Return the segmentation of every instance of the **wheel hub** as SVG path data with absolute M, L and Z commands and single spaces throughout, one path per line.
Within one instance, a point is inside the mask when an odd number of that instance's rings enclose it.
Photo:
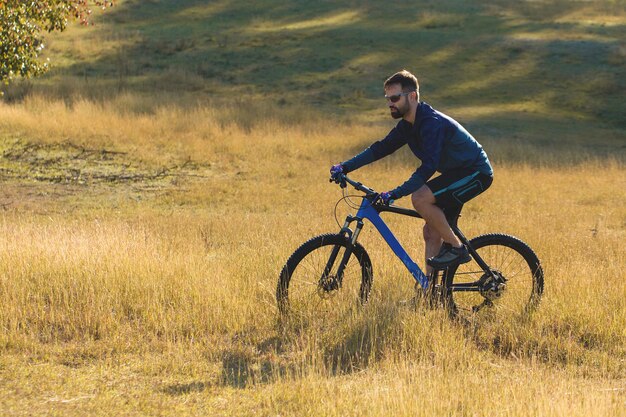
M 338 281 L 336 275 L 335 274 L 324 276 L 320 279 L 318 287 L 318 293 L 320 297 L 325 298 L 329 297 L 331 293 L 339 288 Z
M 486 299 L 490 301 L 496 300 L 501 297 L 506 289 L 506 280 L 502 274 L 502 273 L 496 270 L 492 270 L 490 275 L 490 273 L 484 274 L 480 281 L 482 282 L 479 288 L 480 294 Z

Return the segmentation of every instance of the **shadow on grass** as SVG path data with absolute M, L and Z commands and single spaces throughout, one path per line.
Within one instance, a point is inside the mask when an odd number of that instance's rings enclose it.
M 196 392 L 202 392 L 206 390 L 215 385 L 214 383 L 198 381 L 184 384 L 172 384 L 165 387 L 162 391 L 166 394 L 173 396 L 177 396 L 184 395 Z
M 275 335 L 267 337 L 256 343 L 242 340 L 236 342 L 222 353 L 220 374 L 215 384 L 200 382 L 190 384 L 169 386 L 168 392 L 184 393 L 196 390 L 202 390 L 215 385 L 242 389 L 253 385 L 266 384 L 299 378 L 312 372 L 321 372 L 333 376 L 337 376 L 361 371 L 381 358 L 396 318 L 397 309 L 386 308 L 376 312 L 358 313 L 345 321 L 333 325 L 326 323 L 320 327 L 320 322 L 304 324 L 300 321 L 296 324 L 280 320 Z
M 324 361 L 328 370 L 333 375 L 349 374 L 355 372 L 362 371 L 375 362 L 382 354 L 388 340 L 384 336 L 391 322 L 385 319 L 380 325 L 377 323 L 364 323 L 360 326 L 356 326 L 341 339 L 334 344 L 326 348 L 324 354 Z
M 209 2 L 186 0 L 175 2 L 125 2 L 101 16 L 105 30 L 88 36 L 119 42 L 107 51 L 96 50 L 94 59 L 51 71 L 52 78 L 70 77 L 67 86 L 57 92 L 62 95 L 76 83 L 88 96 L 91 86 L 96 97 L 121 91 L 190 93 L 217 96 L 227 93 L 269 97 L 282 100 L 286 105 L 305 102 L 312 107 L 323 107 L 332 112 L 346 112 L 374 108 L 378 105 L 384 78 L 402 68 L 409 68 L 423 79 L 423 96 L 435 105 L 492 106 L 539 101 L 544 106 L 590 117 L 606 126 L 624 128 L 624 105 L 621 92 L 626 86 L 626 67 L 621 39 L 624 25 L 619 23 L 608 25 L 592 24 L 569 17 L 585 11 L 588 2 L 518 2 L 502 0 L 489 4 L 475 0 L 464 2 L 446 0 L 417 7 L 411 3 L 389 5 L 374 1 L 351 3 L 261 0 L 257 2 Z M 613 1 L 605 0 L 593 7 L 602 16 L 620 16 L 621 10 Z M 537 114 L 537 120 L 543 120 L 544 114 Z
M 586 376 L 620 378 L 624 373 L 625 364 L 621 359 L 623 340 L 621 335 L 591 328 L 587 323 L 566 317 L 552 318 L 548 323 L 537 317 L 534 313 L 521 315 L 507 323 L 498 323 L 496 318 L 473 322 L 460 322 L 466 338 L 471 341 L 480 350 L 497 356 L 501 358 L 515 361 L 526 360 L 560 368 L 574 364 L 581 368 L 575 372 L 580 372 Z
M 222 355 L 222 366 L 220 380 L 220 385 L 238 388 L 245 388 L 251 385 L 266 384 L 285 377 L 296 372 L 296 365 L 282 358 L 284 340 L 277 336 L 272 336 L 256 344 L 242 344 L 226 350 Z
M 341 319 L 336 318 L 328 320 L 323 316 L 305 319 L 300 318 L 295 320 L 285 317 L 279 320 L 278 325 L 280 337 L 279 341 L 285 354 L 291 349 L 299 352 L 300 357 L 299 362 L 292 364 L 302 373 L 309 372 L 309 368 L 317 371 L 336 376 L 358 372 L 370 366 L 381 358 L 392 336 L 397 328 L 398 307 L 395 302 L 370 304 L 346 311 Z
M 216 388 L 228 387 L 242 389 L 254 385 L 268 384 L 295 372 L 295 364 L 282 360 L 280 356 L 283 348 L 283 340 L 275 335 L 262 340 L 258 343 L 245 342 L 241 340 L 235 342 L 235 345 L 223 351 L 221 357 L 221 366 L 218 374 L 210 378 L 186 383 L 176 383 L 165 386 L 161 391 L 172 396 L 178 396 L 201 392 Z M 233 339 L 238 340 L 238 334 Z

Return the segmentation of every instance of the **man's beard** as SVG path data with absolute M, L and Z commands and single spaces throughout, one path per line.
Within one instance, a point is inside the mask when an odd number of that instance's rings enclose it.
M 391 117 L 395 119 L 399 119 L 403 117 L 403 113 L 401 113 L 399 109 L 395 108 L 390 108 L 391 116 Z

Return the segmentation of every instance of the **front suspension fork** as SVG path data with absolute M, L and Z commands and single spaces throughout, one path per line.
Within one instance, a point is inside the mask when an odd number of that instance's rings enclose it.
M 346 220 L 340 232 L 343 235 L 347 238 L 348 242 L 346 249 L 339 264 L 334 282 L 331 284 L 331 288 L 324 288 L 328 290 L 341 288 L 344 270 L 351 256 L 359 235 L 364 225 L 362 219 L 349 215 Z M 328 281 L 328 277 L 338 256 L 341 246 L 337 244 L 333 249 L 327 263 L 320 281 L 323 285 Z M 355 221 L 357 222 L 354 232 L 349 228 L 350 224 Z

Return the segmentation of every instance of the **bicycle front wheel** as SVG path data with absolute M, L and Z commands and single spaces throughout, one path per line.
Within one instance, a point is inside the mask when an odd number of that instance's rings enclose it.
M 317 318 L 321 315 L 334 315 L 340 317 L 356 306 L 366 303 L 371 289 L 373 276 L 370 258 L 364 248 L 359 244 L 352 246 L 346 237 L 340 234 L 325 234 L 313 238 L 301 245 L 290 257 L 280 273 L 276 294 L 280 313 L 303 318 Z
M 466 317 L 478 312 L 490 314 L 495 313 L 499 320 L 519 316 L 529 312 L 537 305 L 543 292 L 544 274 L 538 258 L 532 249 L 520 239 L 505 234 L 488 234 L 471 239 L 470 244 L 489 267 L 489 271 L 484 270 L 474 261 L 450 269 L 446 277 L 448 304 L 452 313 Z M 468 291 L 468 287 L 473 287 Z

